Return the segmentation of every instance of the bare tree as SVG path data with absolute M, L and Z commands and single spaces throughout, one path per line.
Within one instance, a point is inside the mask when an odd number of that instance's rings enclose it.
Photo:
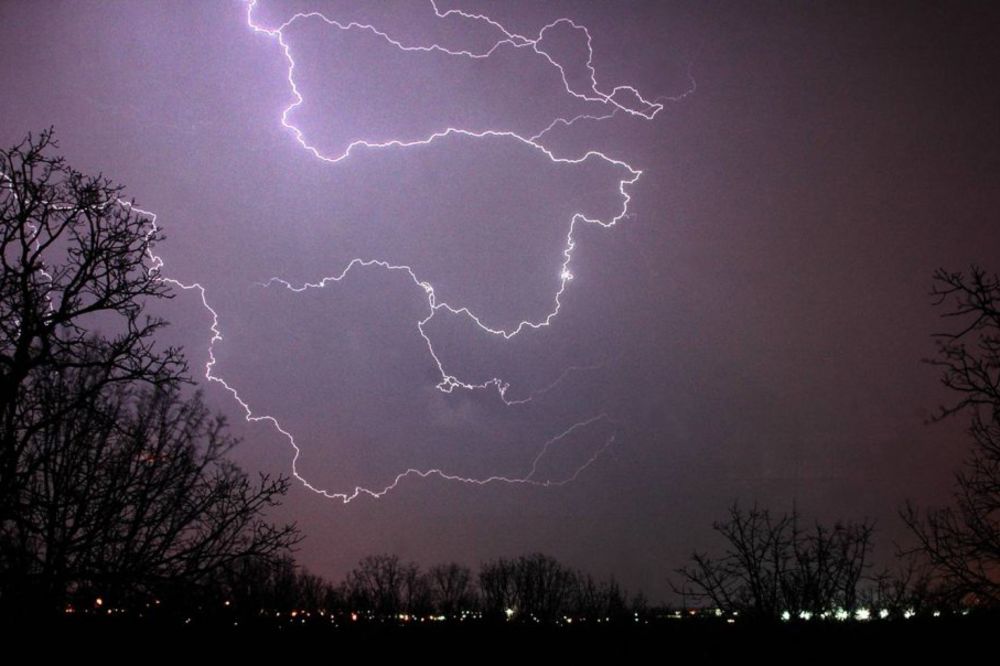
M 508 616 L 512 618 L 554 621 L 569 610 L 578 596 L 578 574 L 551 557 L 540 553 L 521 556 L 513 560 L 501 558 L 483 565 L 480 571 L 480 582 L 485 610 L 495 617 Z
M 47 419 L 62 419 L 62 414 L 41 411 L 34 383 L 42 374 L 65 368 L 93 368 L 99 370 L 74 403 L 66 404 L 65 410 L 74 410 L 112 383 L 140 381 L 161 384 L 181 379 L 187 367 L 178 348 L 156 349 L 153 336 L 166 322 L 144 314 L 147 302 L 171 297 L 169 285 L 159 279 L 149 249 L 164 236 L 128 203 L 119 203 L 123 189 L 102 176 L 86 176 L 68 166 L 63 158 L 49 154 L 57 145 L 49 129 L 7 150 L 0 150 L 0 429 L 0 522 L 16 518 L 21 509 L 17 495 L 20 475 L 32 473 L 22 465 L 22 454 L 32 437 Z M 97 321 L 116 331 L 112 336 L 97 336 L 89 329 Z
M 343 610 L 344 605 L 336 587 L 321 577 L 310 572 L 296 563 L 291 556 L 276 558 L 249 555 L 243 557 L 227 568 L 218 582 L 219 589 L 213 592 L 215 604 L 237 617 L 250 618 L 263 612 L 284 614 L 299 611 L 306 611 L 310 613 L 333 613 Z
M 36 471 L 27 479 L 22 492 L 24 512 L 18 530 L 8 533 L 20 539 L 17 551 L 28 558 L 17 571 L 21 583 L 37 603 L 58 608 L 79 588 L 98 590 L 103 598 L 123 604 L 129 597 L 162 595 L 165 588 L 205 584 L 244 557 L 278 558 L 299 539 L 294 525 L 272 526 L 262 515 L 287 491 L 288 479 L 262 476 L 255 483 L 226 456 L 238 441 L 226 434 L 224 418 L 210 416 L 198 393 L 184 401 L 177 385 L 137 389 L 120 383 L 68 419 L 51 421 L 35 435 L 25 455 Z M 66 402 L 78 400 L 78 386 L 97 370 L 55 372 L 41 389 L 46 409 L 62 411 Z
M 434 607 L 441 613 L 447 616 L 453 616 L 462 611 L 474 608 L 477 604 L 471 571 L 468 567 L 452 562 L 452 563 L 435 565 L 428 572 L 428 576 Z
M 422 571 L 419 566 L 412 562 L 405 565 L 402 592 L 402 610 L 408 614 L 420 616 L 429 615 L 434 609 L 433 603 L 434 597 L 431 582 L 427 574 Z
M 146 304 L 172 296 L 149 251 L 163 234 L 129 204 L 118 200 L 122 189 L 101 176 L 86 177 L 47 152 L 56 145 L 49 130 L 0 153 L 0 418 L 0 604 L 8 609 L 27 600 L 54 611 L 75 591 L 90 589 L 114 599 L 204 581 L 243 555 L 275 556 L 299 540 L 295 525 L 273 526 L 262 516 L 287 491 L 288 478 L 262 476 L 255 484 L 226 456 L 237 441 L 225 433 L 224 419 L 210 416 L 198 393 L 185 399 L 186 364 L 179 348 L 157 348 L 155 335 L 167 322 L 145 314 Z M 112 333 L 96 334 L 97 325 Z
M 575 597 L 571 606 L 573 615 L 593 619 L 621 619 L 630 613 L 630 607 L 627 601 L 627 595 L 614 579 L 603 581 L 596 581 L 591 575 L 579 573 L 577 577 L 577 583 Z
M 948 604 L 948 598 L 943 589 L 936 581 L 932 570 L 922 553 L 897 548 L 897 559 L 894 567 L 887 567 L 872 577 L 872 584 L 864 591 L 862 603 L 871 608 L 878 608 L 896 616 L 907 613 L 921 613 L 940 609 Z
M 941 382 L 958 395 L 956 402 L 941 407 L 937 420 L 964 413 L 971 414 L 970 430 L 972 449 L 962 471 L 956 475 L 954 506 L 922 512 L 909 502 L 901 513 L 917 540 L 919 551 L 929 559 L 935 573 L 952 594 L 954 600 L 996 606 L 1000 601 L 1000 278 L 974 266 L 968 275 L 939 270 L 935 273 L 932 293 L 936 305 L 948 308 L 941 316 L 956 322 L 955 330 L 936 334 L 938 354 L 926 361 L 942 369 Z
M 408 583 L 412 583 L 418 570 L 415 564 L 402 561 L 398 556 L 387 554 L 365 556 L 347 576 L 345 582 L 346 596 L 355 609 L 370 611 L 381 616 L 393 616 L 407 610 Z
M 677 570 L 684 582 L 674 590 L 692 600 L 709 603 L 715 608 L 763 619 L 777 619 L 784 611 L 820 613 L 836 608 L 851 609 L 856 607 L 861 583 L 872 547 L 873 524 L 867 520 L 861 523 L 836 523 L 831 528 L 816 522 L 812 529 L 801 529 L 798 511 L 773 517 L 768 510 L 754 506 L 745 512 L 735 501 L 730 508 L 728 520 L 714 522 L 713 527 L 726 541 L 726 551 L 717 559 L 702 553 L 693 553 L 691 565 Z
M 516 562 L 505 558 L 499 558 L 481 565 L 479 573 L 479 586 L 482 598 L 483 609 L 488 616 L 495 619 L 504 617 L 508 610 L 513 614 L 517 606 Z

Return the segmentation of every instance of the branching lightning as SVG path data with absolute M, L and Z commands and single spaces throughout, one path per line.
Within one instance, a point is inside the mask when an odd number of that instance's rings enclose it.
M 473 390 L 494 389 L 507 406 L 522 405 L 559 384 L 573 368 L 568 369 L 548 387 L 517 399 L 508 397 L 510 385 L 498 376 L 481 383 L 467 382 L 446 368 L 424 328 L 440 310 L 469 320 L 484 333 L 507 340 L 525 332 L 550 326 L 562 308 L 562 297 L 573 276 L 571 266 L 575 244 L 574 233 L 581 222 L 610 228 L 627 215 L 630 196 L 626 189 L 637 182 L 643 171 L 594 149 L 578 157 L 558 156 L 540 142 L 544 136 L 560 124 L 567 127 L 584 120 L 599 122 L 621 114 L 650 121 L 664 108 L 663 101 L 680 99 L 694 91 L 694 85 L 680 96 L 646 101 L 634 87 L 621 85 L 603 92 L 598 85 L 589 30 L 568 18 L 560 18 L 544 26 L 534 38 L 517 34 L 488 16 L 453 9 L 441 11 L 434 0 L 429 1 L 436 18 L 458 17 L 465 20 L 486 23 L 498 32 L 501 37 L 485 51 L 450 50 L 438 44 L 409 45 L 374 26 L 360 23 L 341 23 L 319 12 L 297 13 L 276 28 L 265 27 L 255 20 L 256 0 L 246 2 L 246 25 L 255 32 L 277 41 L 287 64 L 287 80 L 292 100 L 281 112 L 280 121 L 301 147 L 319 161 L 331 164 L 343 163 L 356 150 L 400 150 L 428 144 L 456 134 L 474 140 L 489 137 L 518 142 L 558 164 L 577 164 L 596 159 L 622 169 L 628 174 L 617 183 L 621 203 L 613 217 L 601 221 L 577 212 L 569 221 L 559 271 L 559 282 L 547 315 L 535 320 L 525 319 L 508 328 L 491 327 L 483 317 L 464 306 L 443 302 L 429 282 L 422 280 L 410 266 L 375 258 L 354 257 L 339 273 L 308 283 L 296 285 L 275 276 L 260 284 L 265 287 L 279 286 L 294 292 L 323 288 L 341 281 L 354 269 L 373 269 L 405 273 L 427 299 L 427 315 L 415 323 L 439 372 L 438 389 L 448 394 L 457 389 Z M 444 127 L 418 140 L 393 139 L 385 141 L 351 140 L 341 152 L 328 155 L 308 141 L 303 131 L 292 123 L 289 116 L 306 100 L 296 82 L 296 65 L 286 30 L 297 21 L 320 20 L 332 29 L 366 31 L 403 52 L 435 52 L 458 58 L 487 59 L 500 48 L 529 49 L 547 65 L 558 70 L 566 94 L 575 99 L 605 106 L 606 114 L 581 114 L 571 118 L 557 118 L 534 136 L 525 137 L 506 129 L 473 130 L 459 127 Z M 308 490 L 347 503 L 363 495 L 378 499 L 394 489 L 407 477 L 436 478 L 476 485 L 498 483 L 557 486 L 573 481 L 615 442 L 614 433 L 574 472 L 561 480 L 544 480 L 536 478 L 541 460 L 563 439 L 600 422 L 613 423 L 605 412 L 575 423 L 542 444 L 525 476 L 492 476 L 475 479 L 452 474 L 439 469 L 408 469 L 396 475 L 392 482 L 379 490 L 357 486 L 350 492 L 337 492 L 316 487 L 300 473 L 297 466 L 301 451 L 293 435 L 273 416 L 256 413 L 231 384 L 214 372 L 216 364 L 215 345 L 223 339 L 218 313 L 211 307 L 205 287 L 199 283 L 186 283 L 162 275 L 163 260 L 150 252 L 151 268 L 161 280 L 182 289 L 196 291 L 212 319 L 205 378 L 224 387 L 241 407 L 248 422 L 267 422 L 286 439 L 293 448 L 292 473 Z M 589 74 L 589 90 L 574 90 L 562 65 L 545 50 L 542 43 L 546 33 L 562 24 L 584 34 L 588 53 L 585 66 Z M 156 214 L 133 207 L 136 212 L 149 217 L 155 230 Z M 633 106 L 620 100 L 626 94 L 638 102 Z

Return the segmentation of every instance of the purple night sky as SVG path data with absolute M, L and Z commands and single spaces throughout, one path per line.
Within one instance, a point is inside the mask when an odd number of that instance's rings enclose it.
M 379 500 L 362 493 L 347 505 L 295 484 L 276 517 L 297 520 L 307 537 L 296 557 L 315 572 L 337 580 L 365 554 L 389 551 L 426 565 L 453 560 L 469 563 L 538 550 L 666 601 L 669 576 L 692 550 L 715 547 L 711 525 L 736 498 L 825 519 L 875 517 L 882 555 L 905 534 L 896 512 L 905 499 L 944 503 L 967 445 L 962 419 L 931 426 L 924 421 L 948 397 L 923 359 L 935 351 L 929 334 L 943 327 L 928 295 L 934 268 L 1000 270 L 1000 40 L 996 3 L 488 2 L 465 0 L 431 2 L 259 2 L 249 26 L 245 2 L 0 2 L 0 141 L 7 145 L 51 124 L 70 165 L 120 181 L 141 208 L 155 212 L 168 238 L 158 249 L 168 277 L 202 284 L 222 330 L 213 370 L 258 414 L 276 417 L 301 448 L 296 470 L 314 487 L 352 495 L 358 486 L 381 491 L 410 467 L 477 479 L 499 476 L 536 482 L 474 484 L 409 474 Z M 294 450 L 269 422 L 247 423 L 238 403 L 221 384 L 202 381 L 208 398 L 244 440 L 235 455 L 246 470 L 290 473 Z M 212 320 L 196 291 L 180 292 L 163 313 L 199 377 L 207 360 Z M 561 21 L 536 45 L 502 43 L 483 58 L 445 52 L 486 53 L 509 33 L 532 38 L 562 16 L 589 29 L 598 92 L 628 85 L 603 102 L 590 86 L 585 33 Z M 341 30 L 317 17 L 299 18 L 281 28 L 302 102 L 286 114 L 308 151 L 281 119 L 295 99 L 277 29 L 299 11 L 378 28 Z M 487 332 L 545 320 L 557 305 L 568 232 L 573 240 L 570 274 L 551 325 L 506 338 Z M 401 268 L 356 265 L 338 282 L 297 293 L 270 278 L 298 286 L 344 273 L 353 258 L 380 260 Z M 356 145 L 338 161 L 354 140 L 419 142 L 450 127 L 468 130 L 409 147 Z M 420 281 L 433 285 L 435 301 L 477 314 L 434 310 Z M 442 370 L 457 381 L 486 387 L 441 391 Z M 552 126 L 554 119 L 612 115 Z M 495 24 L 448 11 L 488 15 Z

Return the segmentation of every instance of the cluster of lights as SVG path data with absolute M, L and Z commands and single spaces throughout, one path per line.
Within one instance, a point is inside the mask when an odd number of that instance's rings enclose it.
M 348 613 L 319 610 L 295 609 L 284 611 L 260 609 L 258 615 L 279 620 L 286 618 L 288 623 L 303 624 L 317 617 L 339 627 L 338 617 L 355 622 L 365 621 L 369 622 L 413 624 L 455 621 L 463 622 L 481 620 L 486 616 L 480 611 L 464 609 L 449 615 L 441 613 L 424 615 L 407 612 L 401 612 L 386 616 L 380 615 L 371 610 L 355 610 Z M 887 608 L 876 610 L 862 606 L 853 611 L 840 607 L 817 612 L 805 610 L 794 613 L 789 610 L 782 611 L 779 617 L 783 622 L 790 622 L 794 619 L 808 622 L 813 620 L 843 622 L 864 622 L 889 619 L 894 614 Z M 689 609 L 685 611 L 675 610 L 661 617 L 670 620 L 705 617 L 713 619 L 725 619 L 727 624 L 734 624 L 741 614 L 737 611 L 727 613 L 720 608 L 710 609 Z M 93 599 L 90 609 L 80 609 L 68 604 L 63 611 L 66 615 L 80 614 L 114 615 L 127 613 L 127 609 L 108 607 L 106 600 L 99 596 Z M 597 624 L 613 623 L 612 617 L 600 617 L 563 615 L 554 624 L 566 626 L 593 622 Z M 533 613 L 525 615 L 515 607 L 506 607 L 502 613 L 507 621 L 526 620 L 539 624 L 543 621 Z M 919 615 L 911 606 L 900 612 L 898 616 L 908 620 Z M 641 618 L 639 612 L 633 612 L 629 618 L 636 623 L 650 624 L 648 619 Z M 944 614 L 940 609 L 927 612 L 925 617 L 941 618 Z M 952 615 L 968 616 L 970 611 L 964 608 Z M 147 608 L 161 605 L 159 599 L 146 604 Z M 234 606 L 230 600 L 224 600 L 222 606 L 228 608 Z M 184 623 L 189 624 L 195 620 L 189 616 Z
M 821 620 L 833 620 L 843 622 L 850 620 L 861 622 L 867 622 L 875 619 L 886 620 L 890 618 L 892 613 L 888 608 L 882 608 L 877 610 L 866 607 L 855 608 L 853 612 L 841 607 L 822 611 L 818 615 L 808 610 L 799 611 L 795 616 L 798 620 L 807 621 L 817 618 Z M 903 610 L 900 614 L 903 619 L 910 619 L 916 616 L 917 612 L 911 607 Z M 785 610 L 780 615 L 781 620 L 787 622 L 792 620 L 793 614 L 790 610 Z M 943 613 L 939 610 L 934 610 L 929 614 L 934 618 L 940 618 Z M 967 615 L 969 611 L 963 611 L 962 615 Z M 720 612 L 717 608 L 716 613 Z
M 911 607 L 895 612 L 891 611 L 887 608 L 876 609 L 867 607 L 860 607 L 850 610 L 842 607 L 838 607 L 817 612 L 806 610 L 794 612 L 790 610 L 783 610 L 777 617 L 784 622 L 790 622 L 794 619 L 805 622 L 814 620 L 844 622 L 852 621 L 859 622 L 867 622 L 877 620 L 887 620 L 894 616 L 909 619 L 916 617 L 919 613 Z M 699 617 L 720 618 L 727 617 L 727 623 L 733 624 L 740 615 L 738 611 L 727 613 L 718 607 L 713 609 L 699 609 L 675 610 L 666 615 L 666 619 L 683 619 L 687 617 Z M 925 617 L 940 618 L 945 614 L 940 609 L 926 612 Z M 955 613 L 966 617 L 969 613 L 968 608 Z

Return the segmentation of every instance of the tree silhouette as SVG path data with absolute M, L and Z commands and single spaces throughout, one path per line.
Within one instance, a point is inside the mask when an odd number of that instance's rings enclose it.
M 237 442 L 226 434 L 224 419 L 210 416 L 199 394 L 184 397 L 187 365 L 179 348 L 156 346 L 155 335 L 167 322 L 145 314 L 149 303 L 172 297 L 168 283 L 160 279 L 151 248 L 164 237 L 148 218 L 120 199 L 122 188 L 102 176 L 85 176 L 48 152 L 57 146 L 50 129 L 0 152 L 0 362 L 0 605 L 8 612 L 29 603 L 45 610 L 59 610 L 72 596 L 92 592 L 121 603 L 133 595 L 154 594 L 166 587 L 201 583 L 243 555 L 275 556 L 299 539 L 295 525 L 272 526 L 263 519 L 263 512 L 287 491 L 288 479 L 263 476 L 254 484 L 226 455 Z
M 285 556 L 276 559 L 250 555 L 240 558 L 225 570 L 217 582 L 220 589 L 212 591 L 217 609 L 221 607 L 235 617 L 248 620 L 263 613 L 268 617 L 277 617 L 297 611 L 320 614 L 326 614 L 341 610 L 344 604 L 335 585 L 295 564 L 293 557 Z
M 428 576 L 434 607 L 443 614 L 450 617 L 464 610 L 470 610 L 476 607 L 477 601 L 471 570 L 466 566 L 453 562 L 446 564 L 438 564 L 429 569 Z
M 397 555 L 380 554 L 366 556 L 347 576 L 345 582 L 345 596 L 354 608 L 373 612 L 381 616 L 391 616 L 409 610 L 408 604 L 411 590 L 418 575 L 417 564 L 402 561 Z
M 933 295 L 936 305 L 948 308 L 941 316 L 957 322 L 956 330 L 937 334 L 938 355 L 926 361 L 942 369 L 941 382 L 959 396 L 954 403 L 941 407 L 937 420 L 962 413 L 971 412 L 970 434 L 974 445 L 962 471 L 956 475 L 954 506 L 923 512 L 908 502 L 901 515 L 917 539 L 919 552 L 925 555 L 945 588 L 951 591 L 953 600 L 996 606 L 1000 601 L 1000 279 L 973 265 L 968 275 L 939 270 L 934 275 Z
M 819 614 L 837 609 L 852 609 L 857 606 L 861 583 L 872 548 L 873 523 L 866 521 L 859 523 L 836 523 L 831 527 L 816 523 L 811 530 L 802 528 L 797 510 L 773 518 L 768 510 L 754 506 L 745 512 L 735 501 L 730 507 L 728 520 L 715 522 L 712 527 L 726 540 L 726 550 L 720 558 L 713 558 L 703 553 L 693 553 L 691 565 L 677 570 L 684 582 L 674 590 L 695 601 L 709 601 L 715 608 L 759 619 L 777 619 L 783 612 Z
M 0 522 L 15 518 L 20 511 L 16 494 L 22 476 L 33 472 L 22 464 L 24 452 L 35 433 L 49 421 L 63 419 L 66 414 L 44 409 L 33 386 L 44 374 L 67 369 L 95 369 L 90 382 L 79 386 L 80 394 L 64 406 L 64 411 L 75 410 L 113 383 L 138 381 L 163 384 L 180 379 L 187 368 L 178 349 L 154 349 L 153 336 L 165 321 L 144 316 L 146 301 L 171 297 L 169 285 L 159 280 L 150 264 L 149 249 L 164 237 L 148 219 L 118 201 L 123 189 L 102 176 L 86 176 L 68 166 L 62 157 L 48 155 L 48 149 L 58 147 L 48 129 L 0 154 L 0 340 Z M 94 335 L 89 327 L 96 321 L 117 331 L 110 337 Z
M 578 574 L 551 557 L 540 553 L 535 553 L 512 559 L 502 558 L 483 564 L 479 573 L 480 586 L 485 611 L 494 618 L 505 617 L 509 619 L 534 619 L 551 622 L 572 609 L 572 604 L 579 599 Z
M 625 593 L 614 579 L 603 581 L 596 581 L 590 574 L 578 574 L 576 598 L 572 604 L 573 614 L 584 617 L 598 619 L 602 618 L 620 620 L 632 614 L 641 608 L 632 608 L 628 602 Z

